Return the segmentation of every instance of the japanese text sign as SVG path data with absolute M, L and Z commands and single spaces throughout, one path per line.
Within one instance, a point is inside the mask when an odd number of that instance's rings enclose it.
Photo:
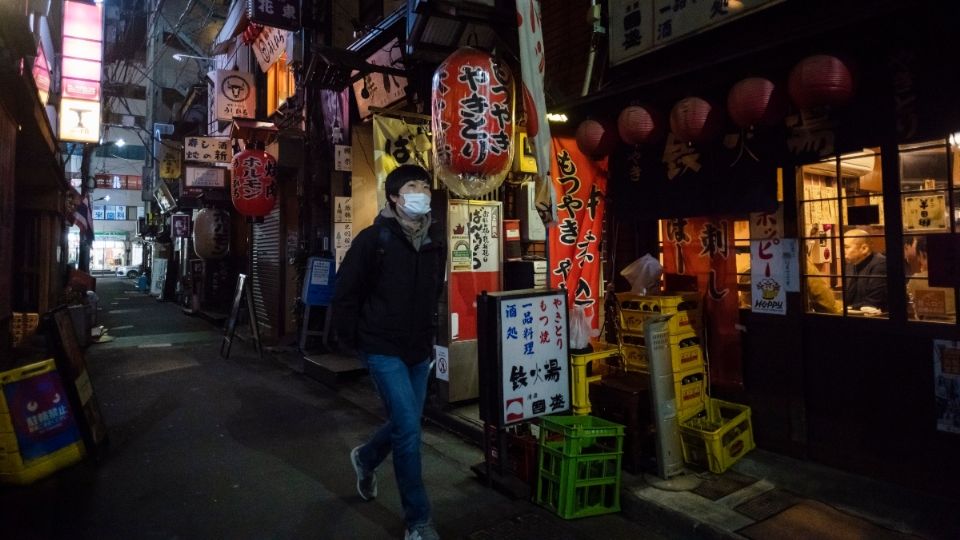
M 260 67 L 263 72 L 267 72 L 270 68 L 284 53 L 287 47 L 287 43 L 290 38 L 290 32 L 276 28 L 267 26 L 257 37 L 252 47 Z
M 301 22 L 300 5 L 300 0 L 247 0 L 247 16 L 250 21 L 270 27 L 282 28 L 287 30 L 296 31 L 300 29 Z
M 499 304 L 499 335 L 502 364 L 501 378 L 502 394 L 502 423 L 509 424 L 567 410 L 570 405 L 570 379 L 567 334 L 567 306 L 565 294 L 561 291 L 554 291 L 547 295 L 533 296 L 513 296 L 501 298 Z
M 429 150 L 418 151 L 415 146 L 415 139 L 419 136 L 426 137 L 426 126 L 413 123 L 408 123 L 401 119 L 391 118 L 380 115 L 375 115 L 373 120 L 374 160 L 374 169 L 377 176 L 379 185 L 383 185 L 388 174 L 400 165 L 411 164 L 418 165 L 430 170 L 429 155 Z
M 553 141 L 554 159 L 552 174 L 557 203 L 557 226 L 549 228 L 550 238 L 549 256 L 551 287 L 566 288 L 570 303 L 583 307 L 594 328 L 598 327 L 599 315 L 597 303 L 600 293 L 600 248 L 604 215 L 607 180 L 606 161 L 593 161 L 580 152 L 574 139 L 555 137 Z
M 60 105 L 59 137 L 61 141 L 98 142 L 100 138 L 101 96 L 100 88 L 102 71 L 103 5 L 67 0 L 63 5 L 63 41 L 61 65 L 61 85 L 63 96 Z
M 609 20 L 618 22 L 610 24 L 610 63 L 614 65 L 630 60 L 660 47 L 710 28 L 721 25 L 754 11 L 784 1 L 780 0 L 739 0 L 735 2 L 728 0 L 611 0 L 609 5 L 610 15 Z
M 157 157 L 159 164 L 159 178 L 166 179 L 174 180 L 179 179 L 182 173 L 182 167 L 181 148 L 179 143 L 170 141 L 163 140 L 159 146 L 160 153 Z
M 187 166 L 185 169 L 185 186 L 191 188 L 215 188 L 222 189 L 226 187 L 226 169 L 222 168 L 208 167 L 199 167 Z
M 228 137 L 194 137 L 185 137 L 184 148 L 184 159 L 188 161 L 208 163 L 230 163 L 232 159 L 232 150 Z
M 221 121 L 232 121 L 234 117 L 253 118 L 255 113 L 255 90 L 253 73 L 225 70 L 217 70 L 209 73 L 208 77 L 213 84 L 211 91 L 213 111 L 211 111 L 211 117 Z

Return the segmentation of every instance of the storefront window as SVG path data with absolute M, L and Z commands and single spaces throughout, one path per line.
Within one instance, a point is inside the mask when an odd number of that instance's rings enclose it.
M 752 297 L 751 292 L 751 269 L 750 246 L 750 229 L 748 220 L 739 220 L 734 222 L 734 243 L 736 262 L 739 307 L 742 309 L 750 309 Z
M 955 190 L 958 174 L 958 148 L 945 139 L 917 144 L 903 145 L 899 148 L 900 184 L 904 241 L 904 267 L 906 278 L 905 294 L 908 320 L 945 323 L 956 323 L 956 292 L 954 288 L 938 286 L 929 282 L 929 271 L 931 264 L 936 265 L 939 261 L 931 259 L 929 246 L 942 238 L 952 230 L 956 230 L 958 199 Z M 944 256 L 934 252 L 934 258 Z
M 877 149 L 866 149 L 862 152 L 843 155 L 837 158 L 799 167 L 801 227 L 803 238 L 804 261 L 802 267 L 806 312 L 871 317 L 888 317 L 888 295 L 885 226 L 883 207 L 881 156 Z

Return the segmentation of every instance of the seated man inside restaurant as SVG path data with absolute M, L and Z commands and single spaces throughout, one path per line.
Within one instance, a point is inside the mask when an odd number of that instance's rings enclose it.
M 852 229 L 844 234 L 844 254 L 847 265 L 844 283 L 844 301 L 848 309 L 861 310 L 866 307 L 868 311 L 872 309 L 887 312 L 886 259 L 882 253 L 874 252 L 867 232 L 861 229 Z

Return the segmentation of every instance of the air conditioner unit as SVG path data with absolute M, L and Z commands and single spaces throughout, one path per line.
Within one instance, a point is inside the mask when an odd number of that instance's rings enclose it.
M 861 177 L 873 171 L 876 163 L 876 156 L 870 155 L 868 156 L 849 158 L 841 158 L 840 163 L 840 171 L 842 176 L 850 176 Z M 802 170 L 807 173 L 835 177 L 837 173 L 835 160 L 804 165 Z

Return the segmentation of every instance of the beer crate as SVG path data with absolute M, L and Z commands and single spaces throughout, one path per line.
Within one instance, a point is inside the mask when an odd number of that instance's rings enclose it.
M 700 332 L 701 297 L 699 292 L 683 292 L 685 293 L 654 295 L 642 295 L 631 293 L 617 293 L 616 297 L 619 305 L 619 318 L 621 327 L 623 331 L 642 334 L 644 320 L 651 315 L 673 314 L 668 323 L 668 332 L 672 335 Z
M 707 397 L 705 414 L 690 418 L 680 424 L 680 431 L 683 455 L 686 462 L 706 467 L 713 473 L 722 473 L 755 447 L 752 429 L 751 410 L 748 406 Z

